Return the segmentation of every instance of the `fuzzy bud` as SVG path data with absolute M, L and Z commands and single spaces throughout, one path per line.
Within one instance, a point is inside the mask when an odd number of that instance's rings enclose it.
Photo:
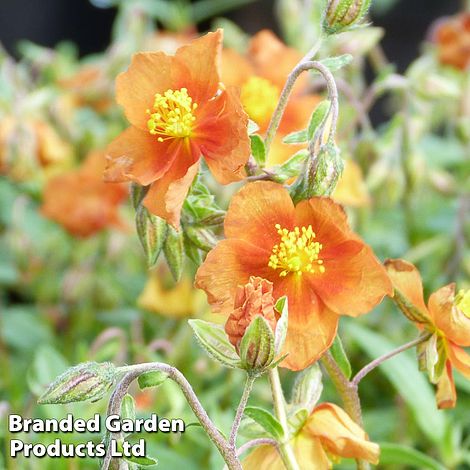
M 364 18 L 368 11 L 372 0 L 329 0 L 328 3 L 323 26 L 326 33 L 331 34 L 342 32 L 357 24 Z
M 115 382 L 116 376 L 116 369 L 114 365 L 110 363 L 103 363 L 87 362 L 68 369 L 53 382 L 38 400 L 38 404 L 64 404 L 73 402 L 88 401 L 97 401 L 103 397 Z
M 225 329 L 230 341 L 239 352 L 240 343 L 248 327 L 257 315 L 263 317 L 274 332 L 276 327 L 276 317 L 274 312 L 273 285 L 272 283 L 264 279 L 252 276 L 247 284 L 243 286 L 239 286 L 235 297 L 234 310 L 229 317 L 226 323 Z

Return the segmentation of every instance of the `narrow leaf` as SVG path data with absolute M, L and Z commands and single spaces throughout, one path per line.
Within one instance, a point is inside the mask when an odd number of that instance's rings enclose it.
M 339 367 L 340 367 L 344 375 L 350 380 L 352 373 L 351 365 L 345 351 L 340 337 L 337 335 L 330 349 L 330 351 Z
M 315 135 L 317 131 L 324 122 L 329 112 L 331 104 L 330 100 L 322 100 L 317 106 L 313 112 L 309 122 L 307 133 L 307 137 L 308 141 L 312 140 Z
M 266 150 L 264 142 L 262 138 L 259 135 L 255 134 L 250 136 L 251 142 L 251 151 L 254 158 L 258 165 L 264 166 L 266 162 Z
M 285 136 L 282 140 L 283 143 L 288 144 L 299 144 L 308 142 L 308 135 L 307 130 L 304 129 L 304 130 L 293 132 Z
M 244 414 L 260 425 L 267 433 L 277 440 L 281 440 L 284 436 L 284 432 L 281 425 L 277 419 L 273 415 L 267 411 L 259 407 L 246 407 Z
M 121 418 L 124 419 L 129 419 L 133 421 L 135 421 L 136 416 L 135 407 L 135 403 L 134 399 L 130 394 L 126 394 L 123 399 L 121 405 Z
M 343 55 L 327 58 L 320 61 L 320 62 L 332 72 L 334 72 L 346 66 L 353 61 L 353 56 L 350 54 L 343 54 Z
M 161 386 L 160 385 L 167 379 L 168 375 L 160 371 L 151 371 L 143 374 L 138 377 L 138 383 L 141 390 L 148 388 Z
M 405 466 L 421 470 L 445 470 L 446 467 L 427 455 L 412 448 L 404 445 L 388 443 L 381 443 L 380 446 L 381 451 L 380 462 L 381 465 L 405 465 Z

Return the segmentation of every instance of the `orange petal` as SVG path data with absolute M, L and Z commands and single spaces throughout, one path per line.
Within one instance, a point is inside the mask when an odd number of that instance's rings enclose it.
M 262 30 L 251 38 L 249 46 L 249 57 L 254 65 L 257 74 L 269 80 L 282 89 L 286 81 L 289 74 L 292 70 L 302 58 L 302 54 L 296 50 L 285 45 L 270 30 Z M 306 73 L 295 84 L 294 93 L 304 87 L 308 78 Z
M 247 458 L 243 459 L 242 464 L 243 470 L 285 470 L 285 467 L 279 454 L 275 447 L 271 446 L 260 446 L 250 453 Z
M 455 407 L 457 398 L 455 386 L 453 376 L 452 365 L 450 361 L 447 361 L 445 370 L 437 385 L 436 398 L 437 405 L 439 409 L 449 409 Z
M 220 242 L 207 256 L 204 262 L 198 270 L 196 275 L 195 286 L 205 291 L 209 302 L 214 312 L 228 315 L 233 311 L 235 295 L 238 286 L 246 284 L 252 275 L 266 278 L 270 270 L 267 266 L 270 252 L 241 240 L 228 239 Z
M 384 296 L 393 294 L 390 281 L 385 270 L 367 245 L 363 245 L 358 253 L 359 242 L 352 240 L 336 247 L 337 259 L 324 259 L 325 272 L 308 276 L 312 286 L 326 305 L 335 312 L 351 316 L 357 316 L 368 312 L 381 302 Z
M 276 165 L 280 165 L 284 163 L 297 152 L 306 146 L 302 144 L 286 144 L 282 142 L 283 136 L 278 134 L 277 134 L 272 141 L 268 156 L 267 157 L 266 165 L 268 168 Z
M 107 155 L 108 161 L 105 173 L 105 180 L 117 182 L 130 180 L 146 186 L 163 176 L 168 170 L 177 156 L 179 149 L 179 141 L 175 139 L 159 142 L 156 137 L 147 132 L 132 126 L 123 132 L 107 146 Z
M 186 76 L 179 75 L 178 88 L 186 87 L 194 102 L 201 103 L 208 100 L 216 95 L 219 86 L 220 78 L 219 67 L 220 69 L 220 59 L 222 47 L 223 33 L 223 29 L 219 29 L 215 32 L 209 33 L 195 40 L 188 45 L 178 49 L 174 57 L 186 66 L 188 72 Z
M 199 160 L 194 158 L 194 152 L 188 149 L 183 149 L 185 143 L 179 146 L 180 151 L 175 158 L 174 163 L 163 177 L 152 184 L 144 200 L 144 206 L 152 213 L 164 219 L 170 224 L 177 228 L 179 227 L 181 209 L 190 187 L 199 169 Z
M 292 275 L 283 278 L 278 277 L 274 281 L 274 299 L 287 294 L 289 317 L 287 335 L 282 354 L 288 354 L 287 358 L 282 362 L 281 366 L 295 371 L 304 369 L 319 359 L 322 355 L 331 345 L 336 335 L 338 324 L 339 316 L 324 305 L 309 285 L 302 281 L 304 276 L 300 278 Z
M 398 259 L 390 259 L 385 261 L 384 265 L 395 289 L 401 292 L 402 295 L 416 308 L 420 311 L 423 316 L 427 317 L 429 316 L 428 311 L 424 302 L 422 281 L 418 270 L 414 265 L 404 260 Z
M 232 86 L 241 87 L 254 73 L 253 68 L 246 58 L 234 50 L 232 49 L 224 49 L 222 52 L 222 65 L 221 69 L 222 81 L 225 86 Z
M 133 55 L 131 63 L 127 71 L 119 74 L 116 80 L 116 99 L 119 104 L 123 106 L 127 118 L 131 124 L 144 130 L 147 130 L 148 115 L 146 111 L 152 108 L 154 101 L 154 97 L 156 93 L 162 93 L 174 87 L 176 80 L 179 76 L 187 76 L 188 73 L 183 65 L 170 56 L 162 52 L 141 52 Z
M 448 341 L 448 355 L 451 362 L 454 367 L 467 378 L 470 379 L 470 355 L 462 348 Z
M 304 429 L 313 436 L 319 438 L 327 452 L 340 457 L 360 459 L 366 460 L 373 464 L 377 464 L 379 460 L 380 450 L 379 446 L 375 443 L 369 441 L 368 437 L 364 430 L 353 421 L 346 412 L 336 405 L 329 403 L 323 403 L 315 409 L 308 419 Z
M 455 284 L 453 283 L 441 288 L 430 296 L 428 304 L 430 314 L 435 324 L 444 334 L 449 340 L 460 346 L 466 347 L 470 346 L 470 319 L 459 309 L 454 305 L 455 297 Z
M 245 185 L 232 199 L 224 224 L 226 238 L 238 238 L 259 246 L 266 247 L 270 254 L 273 246 L 280 241 L 275 225 L 279 224 L 284 228 L 291 230 L 294 225 L 294 205 L 287 191 L 281 185 L 270 182 L 256 182 Z
M 251 153 L 250 140 L 247 130 L 248 118 L 242 107 L 239 97 L 239 92 L 232 87 L 223 92 L 215 99 L 210 101 L 203 109 L 203 114 L 197 117 L 200 124 L 195 130 L 195 140 L 198 144 L 212 173 L 221 184 L 226 184 L 243 179 L 245 175 L 244 166 L 247 162 Z

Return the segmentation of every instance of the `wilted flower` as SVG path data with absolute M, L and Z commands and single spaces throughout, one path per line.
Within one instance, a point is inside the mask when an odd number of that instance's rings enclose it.
M 214 311 L 229 315 L 232 311 L 238 285 L 246 283 L 252 276 L 258 276 L 273 282 L 273 294 L 275 298 L 287 296 L 289 304 L 289 317 L 287 337 L 283 352 L 289 354 L 282 365 L 294 370 L 303 369 L 318 359 L 330 346 L 335 337 L 340 314 L 358 316 L 371 310 L 387 294 L 391 294 L 391 284 L 385 271 L 373 254 L 372 250 L 350 229 L 343 209 L 329 198 L 314 198 L 301 202 L 295 207 L 286 189 L 277 184 L 266 182 L 256 182 L 247 185 L 233 197 L 225 221 L 225 235 L 227 239 L 220 242 L 208 255 L 196 276 L 196 286 L 205 290 Z
M 464 71 L 470 67 L 470 12 L 464 12 L 455 16 L 440 20 L 433 32 L 433 41 L 437 44 L 439 61 L 445 65 L 449 65 Z
M 264 279 L 256 277 L 251 277 L 248 283 L 243 286 L 239 286 L 236 293 L 233 312 L 229 316 L 225 325 L 225 330 L 231 343 L 239 350 L 240 343 L 249 325 L 256 316 L 262 316 L 267 322 L 274 333 L 277 321 L 274 310 L 273 285 L 272 283 Z
M 249 159 L 250 145 L 247 130 L 248 119 L 242 108 L 237 91 L 230 87 L 221 91 L 218 65 L 221 49 L 222 31 L 218 30 L 194 41 L 189 45 L 179 48 L 174 56 L 169 56 L 162 52 L 147 52 L 135 54 L 129 69 L 117 78 L 116 90 L 118 103 L 122 105 L 131 126 L 108 146 L 109 162 L 105 177 L 111 181 L 130 180 L 150 188 L 143 202 L 150 212 L 164 219 L 175 227 L 179 226 L 181 208 L 189 188 L 198 171 L 200 158 L 203 154 L 210 170 L 220 183 L 226 184 L 243 179 L 245 162 Z
M 127 188 L 119 184 L 106 184 L 102 178 L 105 162 L 104 153 L 100 151 L 95 151 L 90 153 L 80 168 L 54 177 L 49 180 L 45 188 L 42 209 L 44 215 L 60 224 L 72 234 L 81 237 L 88 237 L 110 226 L 122 226 L 118 213 L 119 204 L 125 200 L 128 194 Z
M 322 403 L 314 409 L 299 432 L 292 438 L 291 442 L 300 470 L 327 470 L 332 467 L 332 463 L 342 458 L 350 458 L 366 460 L 374 464 L 378 463 L 380 452 L 378 444 L 369 441 L 368 437 L 364 430 L 353 421 L 343 409 L 331 403 Z M 277 450 L 271 446 L 261 446 L 252 452 L 243 462 L 243 469 L 248 470 L 284 470 L 284 466 Z
M 450 284 L 439 289 L 430 296 L 427 307 L 424 302 L 422 281 L 419 273 L 415 266 L 403 260 L 386 260 L 386 267 L 396 292 L 395 297 L 397 303 L 405 315 L 417 324 L 419 329 L 431 334 L 430 338 L 418 347 L 421 369 L 428 372 L 431 382 L 437 385 L 436 399 L 439 408 L 454 408 L 456 401 L 456 393 L 452 369 L 454 367 L 470 380 L 470 356 L 466 353 L 464 348 L 470 346 L 470 291 L 460 291 L 456 296 L 455 289 L 455 284 Z
M 243 106 L 249 116 L 260 128 L 260 134 L 265 132 L 278 102 L 282 90 L 289 74 L 302 58 L 302 54 L 298 51 L 285 45 L 270 30 L 263 30 L 255 35 L 250 42 L 247 55 L 243 56 L 234 50 L 224 49 L 222 56 L 222 79 L 225 84 L 241 87 L 241 98 Z M 299 147 L 282 143 L 282 138 L 289 133 L 306 128 L 313 110 L 320 100 L 319 96 L 307 92 L 308 78 L 306 75 L 300 77 L 290 98 L 277 133 L 270 150 L 267 165 L 270 166 L 282 163 L 287 160 Z

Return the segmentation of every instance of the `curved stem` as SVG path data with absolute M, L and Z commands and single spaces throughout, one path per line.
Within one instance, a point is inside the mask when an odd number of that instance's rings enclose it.
M 250 394 L 252 390 L 255 379 L 255 377 L 251 375 L 248 375 L 240 402 L 238 406 L 234 421 L 232 427 L 229 439 L 229 445 L 234 448 L 236 444 L 236 440 L 242 417 L 248 401 Z
M 234 447 L 230 446 L 211 420 L 185 376 L 177 369 L 167 364 L 155 362 L 122 367 L 120 370 L 126 374 L 117 386 L 111 397 L 108 408 L 108 414 L 120 414 L 120 409 L 122 401 L 128 390 L 132 382 L 145 372 L 154 371 L 160 371 L 168 375 L 168 377 L 177 383 L 191 408 L 209 437 L 217 448 L 224 459 L 229 470 L 242 470 L 242 468 Z M 102 470 L 108 470 L 112 459 L 107 455 L 103 463 Z
M 250 449 L 254 447 L 267 445 L 271 445 L 277 449 L 278 445 L 277 441 L 273 439 L 269 438 L 258 438 L 247 442 L 238 448 L 237 453 L 238 456 L 242 455 L 245 452 Z
M 275 414 L 283 429 L 284 433 L 284 440 L 278 444 L 279 452 L 284 464 L 288 470 L 300 470 L 291 446 L 289 442 L 289 431 L 285 406 L 285 401 L 277 367 L 275 367 L 269 371 L 269 376 L 271 387 Z
M 351 383 L 357 386 L 362 379 L 370 372 L 374 369 L 379 366 L 384 362 L 406 350 L 410 349 L 422 343 L 430 338 L 431 334 L 427 334 L 405 344 L 389 352 L 374 360 L 361 369 L 354 377 Z

